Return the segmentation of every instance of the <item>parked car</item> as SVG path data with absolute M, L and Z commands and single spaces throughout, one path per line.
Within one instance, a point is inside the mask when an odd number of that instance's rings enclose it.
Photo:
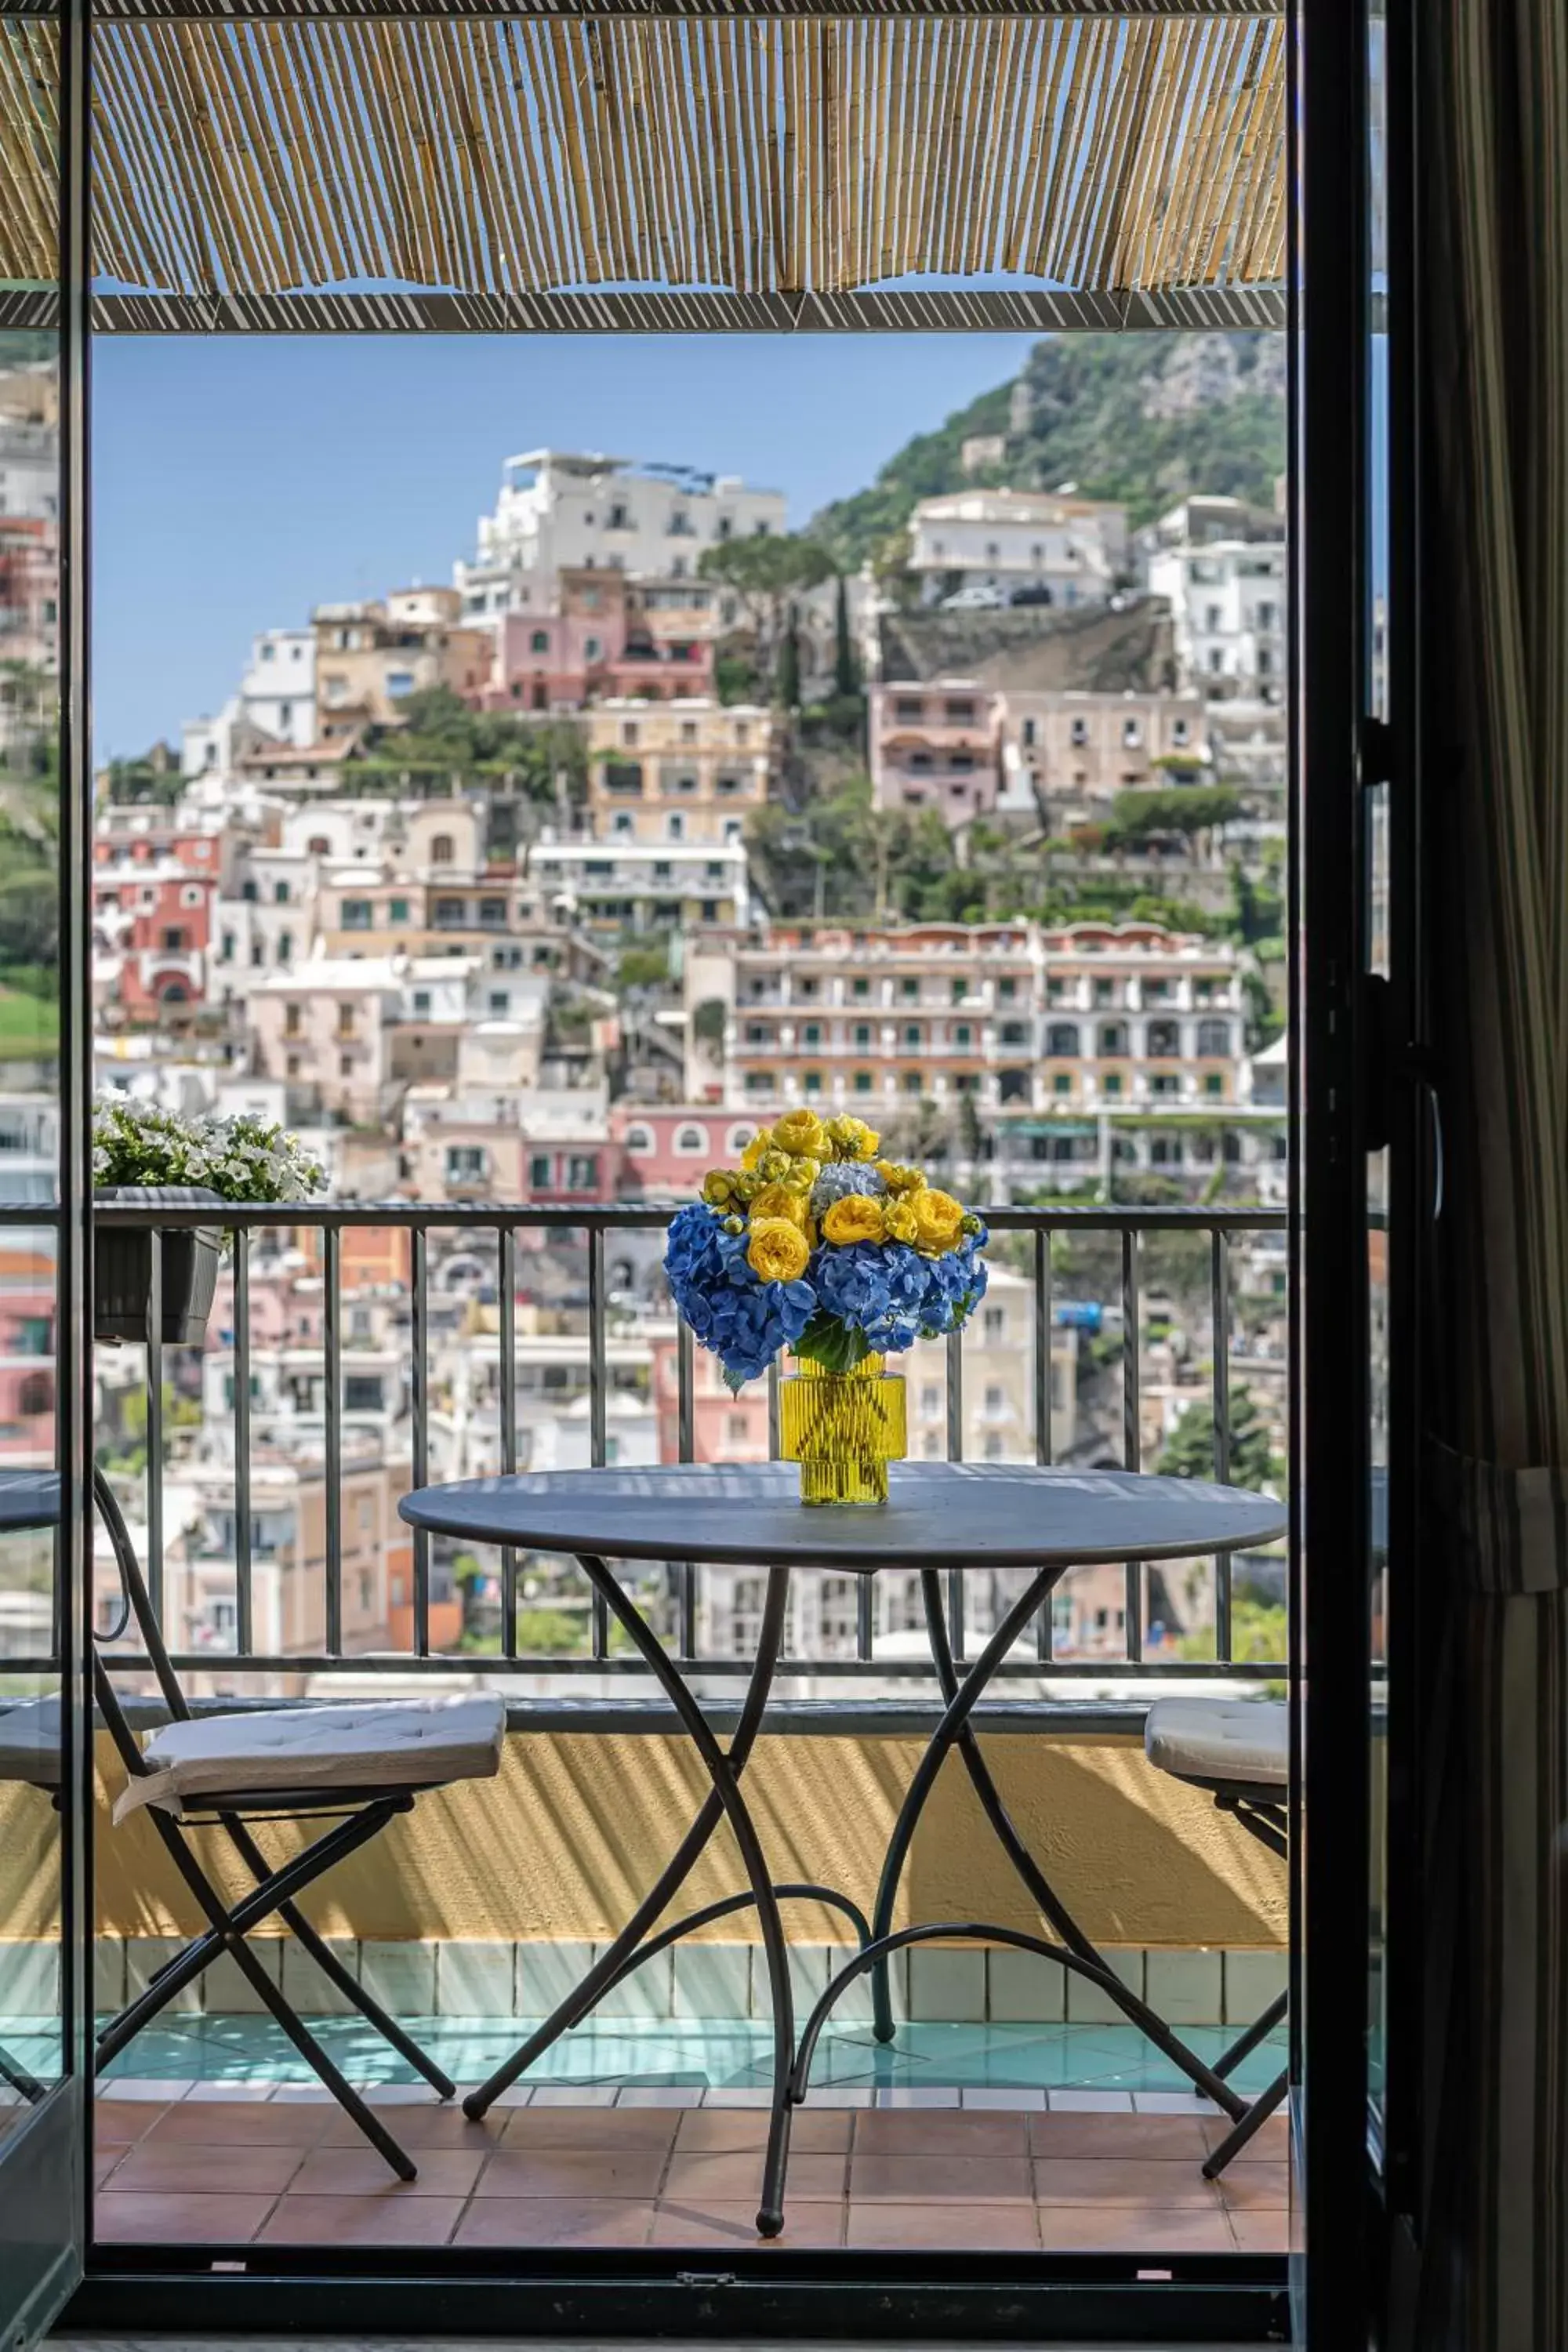
M 1009 602 L 1014 607 L 1026 606 L 1049 606 L 1056 602 L 1055 591 L 1047 584 L 1042 583 L 1026 584 L 1013 591 Z
M 1005 592 L 983 583 L 973 583 L 965 585 L 943 600 L 942 609 L 952 611 L 972 611 L 1005 609 L 1008 600 Z

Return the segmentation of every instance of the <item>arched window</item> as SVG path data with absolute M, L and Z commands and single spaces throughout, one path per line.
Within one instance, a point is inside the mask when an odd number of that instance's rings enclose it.
M 1101 1024 L 1099 1034 L 1098 1049 L 1100 1057 L 1126 1055 L 1128 1049 L 1127 1031 L 1124 1024 L 1118 1022 Z
M 1052 1024 L 1047 1032 L 1047 1051 L 1048 1055 L 1059 1057 L 1077 1057 L 1080 1051 L 1080 1037 L 1078 1024 L 1071 1023 Z
M 651 1132 L 646 1126 L 637 1125 L 628 1129 L 626 1138 L 626 1149 L 628 1153 L 645 1155 L 651 1153 L 654 1149 L 654 1139 Z
M 434 836 L 431 845 L 431 862 L 436 865 L 452 865 L 455 861 L 455 847 L 452 836 L 446 834 L 440 834 Z
M 726 1149 L 731 1156 L 739 1157 L 752 1141 L 756 1132 L 755 1127 L 748 1124 L 733 1126 L 729 1132 Z
M 1199 1022 L 1197 1029 L 1197 1054 L 1203 1057 L 1221 1058 L 1228 1056 L 1230 1050 L 1230 1032 L 1228 1023 L 1221 1020 L 1204 1020 Z
M 676 1133 L 674 1146 L 676 1152 L 683 1156 L 707 1156 L 710 1149 L 709 1133 L 705 1126 L 689 1124 L 681 1127 Z
M 1162 1020 L 1149 1023 L 1147 1033 L 1147 1054 L 1155 1058 L 1169 1058 L 1176 1056 L 1180 1052 L 1179 1028 L 1174 1022 Z

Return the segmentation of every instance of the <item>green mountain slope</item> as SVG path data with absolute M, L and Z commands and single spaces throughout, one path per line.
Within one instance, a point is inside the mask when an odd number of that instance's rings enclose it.
M 977 482 L 1049 489 L 1070 480 L 1081 494 L 1123 500 L 1135 527 L 1150 520 L 1191 490 L 1233 495 L 1268 505 L 1285 463 L 1285 354 L 1279 334 L 1194 335 L 1058 336 L 1037 344 L 1016 380 L 984 393 L 934 430 L 911 440 L 883 467 L 872 486 L 824 509 L 809 526 L 846 565 L 857 565 L 902 527 L 918 499 Z M 966 437 L 1000 433 L 1007 436 L 1005 462 L 965 475 L 960 453 Z

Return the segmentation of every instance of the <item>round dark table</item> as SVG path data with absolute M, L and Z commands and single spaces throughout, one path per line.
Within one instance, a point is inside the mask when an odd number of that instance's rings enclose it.
M 56 1526 L 59 1514 L 60 1480 L 57 1471 L 5 1468 L 0 1471 L 0 1533 L 18 1532 Z
M 577 1988 L 464 2105 L 475 2117 L 633 1968 L 696 1927 L 742 1908 L 757 1908 L 773 2009 L 773 2101 L 758 2225 L 764 2237 L 780 2231 L 792 2109 L 805 2098 L 815 2044 L 838 1996 L 861 1974 L 872 1972 L 878 2040 L 893 2035 L 886 1966 L 892 1952 L 916 1941 L 961 1936 L 1031 1949 L 1092 1980 L 1227 2113 L 1245 2105 L 1111 1970 L 1045 1878 L 1003 1807 L 969 1721 L 982 1692 L 1061 1576 L 1075 1566 L 1213 1555 L 1274 1541 L 1286 1531 L 1285 1510 L 1269 1496 L 1202 1482 L 1134 1474 L 999 1465 L 894 1464 L 885 1507 L 803 1507 L 795 1465 L 662 1465 L 501 1476 L 419 1489 L 398 1506 L 407 1524 L 461 1540 L 572 1554 L 657 1679 L 700 1754 L 713 1788 L 658 1882 Z M 741 1787 L 780 1654 L 792 1569 L 866 1574 L 894 1567 L 920 1571 L 945 1710 L 910 1786 L 889 1845 L 872 1923 L 832 1888 L 773 1885 Z M 730 1748 L 721 1748 L 680 1671 L 607 1563 L 668 1559 L 763 1565 L 770 1573 L 756 1658 Z M 894 1901 L 913 1832 L 945 1757 L 956 1748 L 1003 1848 L 1060 1940 L 1051 1941 L 980 1922 L 943 1922 L 891 1933 Z M 797 2043 L 780 1901 L 798 1895 L 829 1904 L 850 1917 L 860 1948 L 829 1985 Z M 1026 1588 L 962 1679 L 952 1656 L 941 1601 L 942 1573 L 1005 1567 L 1032 1570 Z M 741 1849 L 749 1890 L 649 1935 L 726 1815 Z

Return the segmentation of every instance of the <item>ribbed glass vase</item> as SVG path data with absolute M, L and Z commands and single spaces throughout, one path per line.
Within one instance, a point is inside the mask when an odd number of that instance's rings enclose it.
M 888 1501 L 888 1463 L 904 1458 L 908 1448 L 904 1377 L 886 1373 L 881 1355 L 870 1355 L 847 1372 L 832 1372 L 806 1359 L 779 1381 L 782 1458 L 799 1464 L 801 1502 L 807 1505 L 877 1505 Z

